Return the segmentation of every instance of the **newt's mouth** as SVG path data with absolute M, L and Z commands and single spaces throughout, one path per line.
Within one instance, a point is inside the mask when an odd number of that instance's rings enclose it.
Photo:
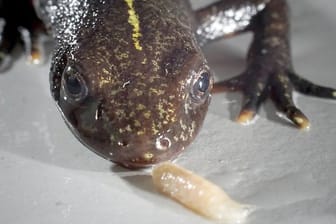
M 162 153 L 160 154 L 152 152 L 156 150 L 151 149 L 145 150 L 145 152 L 141 154 L 141 153 L 137 155 L 133 155 L 128 158 L 122 157 L 124 158 L 119 158 L 116 161 L 112 160 L 114 162 L 124 167 L 132 169 L 138 169 L 143 168 L 150 167 L 161 162 L 174 160 L 183 150 L 179 148 L 168 153 Z
M 78 108 L 71 110 L 61 110 L 68 126 L 73 133 L 87 148 L 104 158 L 127 168 L 141 168 L 148 167 L 161 162 L 174 159 L 184 150 L 185 146 L 189 144 L 190 141 L 182 141 L 174 139 L 174 134 L 170 130 L 164 134 L 156 135 L 147 134 L 137 135 L 137 133 L 129 132 L 121 134 L 119 128 L 107 126 L 105 121 L 101 120 L 87 119 L 89 113 L 93 116 L 95 110 L 87 110 L 87 107 L 83 112 Z
M 155 138 L 151 138 L 146 136 L 137 137 L 129 138 L 117 141 L 111 143 L 108 156 L 108 159 L 125 167 L 130 168 L 142 168 L 146 167 L 151 166 L 158 163 L 176 158 L 184 149 L 184 145 L 178 142 L 174 142 L 167 136 L 160 136 Z

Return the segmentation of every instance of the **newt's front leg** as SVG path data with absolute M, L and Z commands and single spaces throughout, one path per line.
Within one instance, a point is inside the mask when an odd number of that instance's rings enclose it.
M 251 31 L 255 34 L 247 56 L 247 67 L 243 73 L 229 80 L 223 81 L 215 84 L 214 92 L 229 91 L 242 91 L 244 96 L 243 106 L 239 115 L 237 121 L 241 123 L 247 123 L 254 118 L 261 104 L 268 98 L 272 100 L 280 112 L 284 113 L 295 125 L 301 129 L 308 129 L 310 124 L 306 116 L 298 109 L 293 101 L 292 95 L 294 90 L 308 95 L 332 99 L 336 99 L 336 90 L 331 88 L 319 86 L 297 75 L 293 68 L 290 51 L 289 34 L 288 6 L 285 0 L 242 0 L 230 1 L 231 0 L 218 2 L 198 12 L 198 16 L 200 23 L 198 31 L 199 39 L 204 43 L 208 40 L 219 38 L 221 36 L 231 36 L 242 32 Z M 208 23 L 215 20 L 218 23 L 210 29 L 204 29 L 204 24 Z M 220 25 L 218 21 L 224 21 L 231 26 L 231 30 Z M 230 31 L 225 34 L 225 30 Z
M 35 10 L 33 6 L 33 1 L 29 0 L 2 0 L 0 3 L 0 18 L 1 22 L 0 31 L 1 36 L 0 39 L 0 72 L 6 69 L 10 65 L 11 59 L 11 54 L 13 50 L 17 43 L 22 43 L 28 60 L 31 63 L 37 64 L 41 62 L 42 58 L 42 47 L 39 42 L 39 38 L 42 33 L 45 33 L 45 28 L 41 20 L 37 16 Z

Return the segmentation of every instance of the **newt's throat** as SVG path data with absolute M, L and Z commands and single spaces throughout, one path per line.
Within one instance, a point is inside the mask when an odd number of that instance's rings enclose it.
M 135 48 L 140 51 L 142 50 L 142 46 L 141 46 L 139 38 L 141 37 L 140 24 L 138 16 L 136 12 L 133 4 L 134 2 L 134 0 L 125 0 L 126 4 L 127 3 L 129 10 L 128 8 L 129 19 L 128 17 L 128 22 L 133 28 L 132 38 Z

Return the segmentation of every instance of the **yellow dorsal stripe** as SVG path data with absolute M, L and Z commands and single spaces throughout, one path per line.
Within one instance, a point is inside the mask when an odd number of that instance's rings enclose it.
M 133 5 L 134 1 L 135 0 L 125 0 L 125 1 L 127 4 L 129 9 L 128 10 L 129 17 L 128 20 L 129 24 L 133 26 L 133 30 L 132 37 L 134 44 L 135 48 L 140 51 L 142 50 L 142 46 L 140 44 L 139 38 L 141 37 L 140 26 L 138 15 L 137 15 Z

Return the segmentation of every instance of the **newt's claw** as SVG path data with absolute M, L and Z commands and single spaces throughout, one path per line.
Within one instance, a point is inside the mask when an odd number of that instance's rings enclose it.
M 256 112 L 254 111 L 242 110 L 236 120 L 239 123 L 243 125 L 247 125 L 251 123 L 255 117 L 256 116 Z
M 284 113 L 287 117 L 290 120 L 300 129 L 308 129 L 310 125 L 308 118 L 296 107 L 293 98 L 293 84 L 289 78 L 289 75 L 284 72 L 283 73 L 279 73 L 272 78 L 271 94 L 271 98 L 280 112 Z
M 31 49 L 29 50 L 27 50 L 27 59 L 28 63 L 36 65 L 42 64 L 44 60 L 43 53 L 43 49 L 41 44 L 37 43 L 32 43 L 33 45 Z
M 41 58 L 42 60 L 41 55 L 39 51 L 32 51 L 30 55 L 28 57 L 28 62 L 32 64 L 41 64 Z
M 308 119 L 301 113 L 302 114 L 296 115 L 292 118 L 292 121 L 302 130 L 309 130 L 310 126 L 310 123 Z

